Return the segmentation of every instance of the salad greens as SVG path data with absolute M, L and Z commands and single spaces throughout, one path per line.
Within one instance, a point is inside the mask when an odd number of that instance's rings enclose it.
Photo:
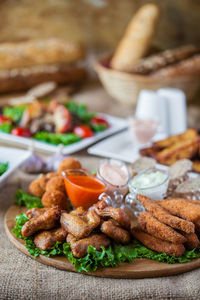
M 38 198 L 29 194 L 25 192 L 20 189 L 16 191 L 15 198 L 15 203 L 19 206 L 25 206 L 30 209 L 31 208 L 37 207 L 38 208 L 42 208 L 43 206 L 40 198 Z
M 0 176 L 6 172 L 8 168 L 9 164 L 10 163 L 0 163 Z
M 15 106 L 7 106 L 3 108 L 3 115 L 4 115 L 10 118 L 14 121 L 18 123 L 20 121 L 25 110 L 28 106 L 29 105 L 19 105 Z
M 93 113 L 89 113 L 87 110 L 87 106 L 85 104 L 81 103 L 77 103 L 73 101 L 70 101 L 65 105 L 68 110 L 72 113 L 78 116 L 83 122 L 87 123 L 97 114 Z
M 13 125 L 9 122 L 5 122 L 1 124 L 0 125 L 0 132 L 8 133 L 12 133 L 11 132 L 13 128 Z
M 37 132 L 34 137 L 34 139 L 38 140 L 55 145 L 64 144 L 62 145 L 67 145 L 72 144 L 81 140 L 82 139 L 78 136 L 72 133 L 61 134 L 57 133 L 52 133 L 46 132 L 42 131 L 44 132 Z

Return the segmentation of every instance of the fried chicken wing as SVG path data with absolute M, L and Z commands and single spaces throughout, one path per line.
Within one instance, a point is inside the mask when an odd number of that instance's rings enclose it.
M 35 235 L 34 239 L 34 243 L 38 249 L 43 250 L 50 250 L 56 243 L 57 242 L 64 242 L 67 236 L 67 231 L 60 227 L 49 231 L 43 231 Z
M 109 221 L 104 221 L 101 225 L 100 230 L 105 234 L 111 238 L 123 244 L 127 244 L 130 243 L 131 237 L 128 231 L 124 229 L 122 229 L 118 223 L 113 220 L 107 220 Z
M 150 235 L 150 234 L 143 232 L 141 229 L 137 228 L 132 228 L 131 233 L 132 231 L 132 235 L 142 243 L 148 248 L 158 252 L 161 253 L 165 253 L 171 256 L 174 255 L 177 257 L 178 257 L 182 256 L 185 251 L 185 247 L 181 244 L 176 244 L 166 241 L 164 241 L 155 237 Z
M 55 227 L 59 224 L 60 212 L 57 207 L 52 207 L 54 208 L 49 208 L 45 213 L 37 217 L 31 219 L 27 222 L 26 222 L 22 228 L 22 235 L 23 237 L 27 237 L 32 235 L 38 231 L 41 230 L 47 230 L 51 229 Z
M 149 212 L 156 218 L 163 223 L 170 226 L 171 227 L 182 231 L 188 233 L 194 233 L 195 229 L 195 225 L 191 222 L 172 215 L 166 210 L 158 204 L 161 201 L 156 201 L 149 198 L 143 195 L 138 194 L 137 196 L 137 200 L 143 205 L 145 209 Z M 160 200 L 163 201 L 165 200 Z
M 183 234 L 187 240 L 184 245 L 185 245 L 186 248 L 190 250 L 197 248 L 198 248 L 198 247 L 200 243 L 198 237 L 195 233 L 185 234 L 183 232 Z
M 120 208 L 116 208 L 109 206 L 107 206 L 102 209 L 98 209 L 97 207 L 96 212 L 97 212 L 99 216 L 104 217 L 109 217 L 113 219 L 119 223 L 121 227 L 122 227 L 129 230 L 131 226 L 131 221 L 129 216 Z
M 98 251 L 102 248 L 100 247 L 108 247 L 110 243 L 110 240 L 106 235 L 102 234 L 93 234 L 86 238 L 85 238 L 78 240 L 71 234 L 68 234 L 67 239 L 67 241 L 68 243 L 69 241 L 72 252 L 75 257 L 79 258 L 83 257 L 87 255 L 88 246 L 90 246 L 90 245 L 96 248 L 97 252 Z
M 160 205 L 167 210 L 172 214 L 178 216 L 195 223 L 196 222 L 200 219 L 200 206 L 195 204 L 191 203 L 184 199 L 180 199 L 176 198 L 178 199 L 172 199 L 168 200 L 168 199 L 160 201 Z
M 85 237 L 89 235 L 92 231 L 93 230 L 100 225 L 100 218 L 94 210 L 89 210 L 84 216 L 80 216 L 66 213 L 64 211 L 61 215 L 61 220 L 60 218 L 61 225 L 63 228 L 73 235 L 78 239 L 84 238 Z
M 29 209 L 26 213 L 26 215 L 29 219 L 37 217 L 43 214 L 47 211 L 47 208 L 31 208 L 33 209 Z
M 78 207 L 70 212 L 71 215 L 82 216 L 86 211 L 83 207 L 79 206 L 81 207 Z
M 138 223 L 142 230 L 150 234 L 155 237 L 159 238 L 159 239 L 171 242 L 177 244 L 181 244 L 185 242 L 186 242 L 186 238 L 182 235 L 170 227 L 162 223 L 150 214 L 151 213 L 146 212 L 142 212 L 138 218 Z

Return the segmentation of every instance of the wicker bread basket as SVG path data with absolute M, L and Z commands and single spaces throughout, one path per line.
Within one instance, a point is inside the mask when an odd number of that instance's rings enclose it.
M 177 88 L 183 90 L 186 94 L 188 100 L 192 99 L 200 88 L 200 76 L 183 76 L 179 76 L 176 78 L 160 78 L 148 76 L 144 76 L 131 74 L 114 70 L 109 67 L 110 55 L 105 55 L 98 60 L 95 64 L 94 67 L 99 77 L 102 84 L 108 93 L 116 100 L 124 104 L 127 104 L 132 106 L 136 105 L 139 92 L 143 89 L 157 90 L 157 89 L 166 87 Z

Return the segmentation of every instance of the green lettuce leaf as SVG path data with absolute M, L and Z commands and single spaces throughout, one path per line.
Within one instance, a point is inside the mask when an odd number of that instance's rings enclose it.
M 95 115 L 95 113 L 90 113 L 87 111 L 87 107 L 86 105 L 82 103 L 78 103 L 73 101 L 71 101 L 65 104 L 66 108 L 72 113 L 78 116 L 84 123 L 88 123 Z
M 13 120 L 17 123 L 20 121 L 25 110 L 28 106 L 29 105 L 20 105 L 16 106 L 7 106 L 3 108 L 3 115 L 4 115 L 11 118 Z
M 16 216 L 15 220 L 16 224 L 16 225 L 12 231 L 14 233 L 17 238 L 24 239 L 22 236 L 21 231 L 24 224 L 28 221 L 29 221 L 29 219 L 26 215 L 25 213 L 21 213 L 20 215 Z
M 9 164 L 10 163 L 0 163 L 0 176 L 6 172 L 8 168 Z
M 0 125 L 0 132 L 8 133 L 12 133 L 11 132 L 13 128 L 12 124 L 9 122 L 5 122 L 1 124 Z
M 69 145 L 77 142 L 81 140 L 82 139 L 78 136 L 72 133 L 62 134 L 55 133 L 41 132 L 37 132 L 34 137 L 34 139 L 38 140 L 55 145 L 63 144 L 64 146 Z
M 15 203 L 19 206 L 25 206 L 30 209 L 31 208 L 36 208 L 34 207 L 40 208 L 44 207 L 43 206 L 40 198 L 38 198 L 29 194 L 25 192 L 20 189 L 16 191 L 15 198 Z
M 104 124 L 94 124 L 96 125 L 91 125 L 92 130 L 97 133 L 100 132 L 105 131 L 107 128 L 108 127 Z

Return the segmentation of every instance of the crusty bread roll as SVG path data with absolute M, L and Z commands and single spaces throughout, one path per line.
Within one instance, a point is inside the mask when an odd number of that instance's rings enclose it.
M 0 43 L 0 69 L 9 69 L 29 67 L 31 66 L 48 64 L 63 63 L 72 63 L 80 59 L 84 56 L 84 52 L 81 46 L 61 39 L 55 38 L 39 40 L 32 40 L 24 42 L 10 43 Z
M 110 63 L 112 68 L 118 70 L 125 71 L 135 64 L 138 60 L 144 56 L 149 48 L 150 45 L 155 32 L 156 26 L 160 13 L 158 6 L 154 4 L 147 4 L 142 6 L 136 14 L 132 19 L 128 26 L 124 36 L 120 42 Z
M 50 65 L 36 66 L 27 68 L 8 70 L 0 70 L 0 93 L 7 92 L 21 91 L 26 90 L 38 84 L 51 81 L 55 82 L 59 84 L 70 84 L 79 83 L 85 80 L 86 76 L 86 72 L 84 68 L 74 66 L 70 66 L 66 64 L 58 64 L 56 65 Z
M 167 77 L 171 77 L 171 78 L 179 76 L 200 76 L 200 55 L 195 55 L 178 63 L 164 68 L 162 68 L 150 74 L 150 76 L 158 77 L 162 78 Z

